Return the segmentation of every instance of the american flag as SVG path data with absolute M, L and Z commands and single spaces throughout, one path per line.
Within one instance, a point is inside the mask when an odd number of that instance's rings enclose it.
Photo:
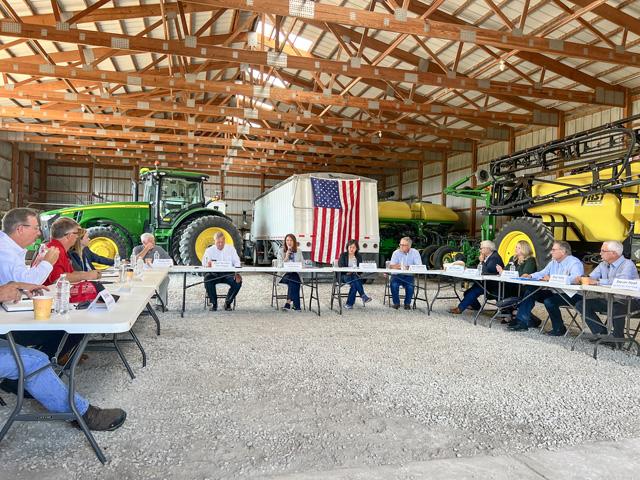
M 314 216 L 313 225 L 313 237 L 311 253 L 311 259 L 316 262 L 329 263 L 338 258 L 343 251 L 348 240 L 353 239 L 359 240 L 360 188 L 360 180 L 337 180 L 316 178 L 312 177 L 311 181 L 313 194 Z

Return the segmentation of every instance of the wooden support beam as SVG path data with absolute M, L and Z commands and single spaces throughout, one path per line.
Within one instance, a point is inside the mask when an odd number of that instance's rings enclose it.
M 35 166 L 35 160 L 32 155 L 27 153 L 26 155 L 28 162 L 28 198 L 30 201 L 34 200 L 35 178 L 36 169 Z
M 48 199 L 46 194 L 47 188 L 47 178 L 48 174 L 47 169 L 47 163 L 45 159 L 39 159 L 39 181 L 38 200 L 42 203 L 46 203 Z M 31 157 L 35 159 L 35 155 Z
M 398 200 L 401 201 L 403 200 L 403 179 L 404 169 L 400 169 L 398 173 Z
M 17 190 L 16 195 L 17 199 L 15 205 L 20 207 L 24 205 L 24 186 L 25 158 L 25 154 L 21 151 L 18 156 L 18 167 Z
M 19 177 L 20 179 L 19 170 L 19 164 L 20 152 L 19 148 L 18 143 L 15 142 L 11 144 L 11 173 L 10 204 L 12 208 L 18 207 Z
M 476 215 L 477 217 L 477 201 L 474 199 L 471 200 L 470 223 L 470 227 L 469 232 L 472 237 L 475 237 L 476 233 L 477 223 Z M 474 141 L 474 147 L 472 151 L 471 172 L 473 173 L 477 172 L 478 168 L 478 144 Z M 474 188 L 477 186 L 477 180 L 474 174 L 471 179 L 471 187 Z
M 474 27 L 465 27 L 455 24 L 413 18 L 399 19 L 394 15 L 326 4 L 314 3 L 313 20 L 394 32 L 424 36 L 458 42 L 462 41 L 512 50 L 529 51 L 631 66 L 638 66 L 637 54 L 629 52 L 621 52 L 615 49 L 600 47 L 572 42 L 557 42 L 547 38 L 505 31 L 499 31 Z M 263 0 L 249 4 L 246 0 L 189 0 L 189 2 L 224 8 L 230 8 L 251 11 L 255 13 L 267 13 L 286 16 L 290 14 L 289 0 Z
M 446 206 L 446 198 L 445 189 L 448 183 L 448 160 L 449 154 L 445 154 L 445 160 L 441 164 L 441 205 Z
M 425 162 L 422 161 L 418 162 L 418 183 L 417 187 L 418 201 L 422 202 L 423 198 L 423 190 L 424 168 L 424 163 Z

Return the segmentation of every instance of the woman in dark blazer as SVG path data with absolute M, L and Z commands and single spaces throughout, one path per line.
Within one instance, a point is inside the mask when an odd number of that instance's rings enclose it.
M 86 271 L 95 270 L 94 263 L 110 266 L 114 266 L 114 260 L 97 254 L 90 250 L 89 245 L 90 240 L 87 231 L 81 228 L 75 245 L 69 250 L 68 254 L 74 270 L 77 271 Z
M 356 298 L 356 294 L 359 294 L 364 304 L 370 302 L 371 298 L 366 295 L 364 291 L 362 279 L 360 278 L 359 274 L 354 272 L 355 273 L 342 273 L 340 276 L 341 283 L 348 283 L 350 288 L 345 308 L 352 309 Z M 342 268 L 356 267 L 362 262 L 362 258 L 359 252 L 359 245 L 357 241 L 353 239 L 348 241 L 345 252 L 340 255 L 338 266 Z
M 300 292 L 302 282 L 299 274 L 295 272 L 286 272 L 279 283 L 287 284 L 287 300 L 282 311 L 288 311 L 292 310 L 297 311 L 301 311 Z M 282 250 L 279 253 L 279 258 L 284 262 L 303 262 L 302 253 L 297 250 L 298 243 L 294 234 L 287 234 L 285 237 Z

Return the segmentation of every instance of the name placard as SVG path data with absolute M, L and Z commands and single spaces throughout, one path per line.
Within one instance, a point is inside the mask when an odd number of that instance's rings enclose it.
M 462 273 L 465 271 L 465 267 L 462 265 L 449 265 L 444 267 L 445 272 L 458 273 Z
M 636 279 L 614 279 L 612 284 L 612 288 L 617 289 L 640 291 L 640 280 Z
M 481 275 L 481 273 L 479 273 L 477 268 L 466 268 L 464 271 L 465 275 L 467 275 L 475 277 L 480 277 Z
M 172 259 L 154 259 L 152 265 L 153 268 L 166 268 L 171 267 L 175 264 L 174 263 Z
M 360 263 L 359 267 L 363 270 L 376 270 L 377 268 L 377 264 L 374 262 L 362 262 L 364 263 Z
M 426 265 L 422 265 L 410 265 L 409 267 L 409 271 L 412 272 L 426 272 L 427 270 L 427 269 Z
M 231 262 L 227 261 L 213 261 L 211 268 L 218 269 L 229 269 L 233 268 Z
M 111 311 L 115 308 L 116 302 L 114 298 L 109 291 L 105 290 L 100 291 L 96 297 L 88 307 L 89 310 L 93 310 L 106 309 L 107 311 Z M 98 303 L 101 298 L 104 303 Z
M 561 285 L 567 285 L 571 283 L 570 278 L 568 275 L 564 275 L 554 274 L 555 275 L 551 275 L 549 279 L 549 283 L 551 283 Z
M 519 276 L 518 272 L 514 270 L 515 271 L 507 270 L 503 270 L 500 276 L 503 278 L 519 278 Z
M 283 264 L 283 268 L 286 270 L 295 270 L 302 269 L 302 262 L 284 262 Z

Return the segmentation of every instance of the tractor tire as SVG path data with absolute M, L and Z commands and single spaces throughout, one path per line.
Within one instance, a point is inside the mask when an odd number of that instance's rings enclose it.
M 225 233 L 226 243 L 235 247 L 240 256 L 242 252 L 242 239 L 240 233 L 230 221 L 220 216 L 209 215 L 196 218 L 186 225 L 179 239 L 173 240 L 179 242 L 180 247 L 180 257 L 182 264 L 189 265 L 200 265 L 205 249 L 214 244 L 214 234 L 218 232 Z
M 186 228 L 190 223 L 186 222 L 180 225 L 173 233 L 170 251 L 170 255 L 176 265 L 186 264 L 182 260 L 180 252 L 180 240 Z
M 523 240 L 527 241 L 532 248 L 537 263 L 538 269 L 542 269 L 551 260 L 551 250 L 554 240 L 553 236 L 541 220 L 530 217 L 521 217 L 513 220 L 504 225 L 496 236 L 494 241 L 501 257 L 506 264 L 515 253 L 515 248 L 518 241 Z
M 422 263 L 429 268 L 434 268 L 433 259 L 433 255 L 438 248 L 438 245 L 432 245 L 424 248 L 421 252 Z
M 109 226 L 95 226 L 87 229 L 90 240 L 89 246 L 92 251 L 101 256 L 109 258 L 114 258 L 117 252 L 123 260 L 128 258 L 128 254 L 129 240 L 114 228 Z
M 438 248 L 435 251 L 432 255 L 433 260 L 434 268 L 439 270 L 443 268 L 444 263 L 450 263 L 455 261 L 454 253 L 456 253 L 455 249 L 450 246 L 446 245 Z

